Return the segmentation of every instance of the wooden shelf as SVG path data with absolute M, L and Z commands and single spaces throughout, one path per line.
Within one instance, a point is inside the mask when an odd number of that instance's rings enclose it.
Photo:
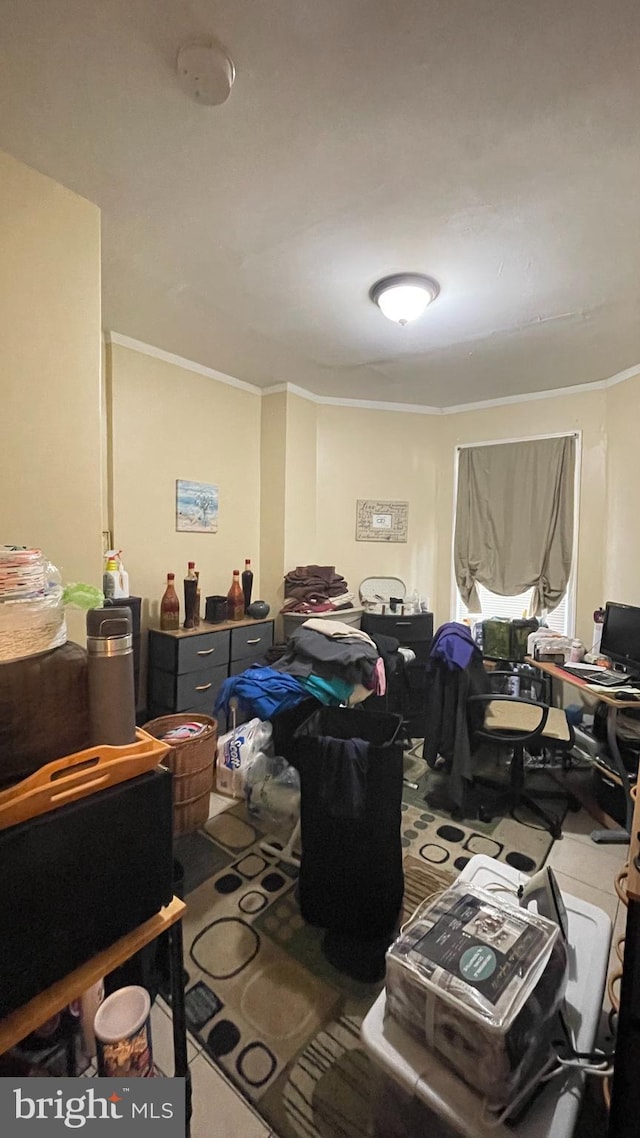
M 118 967 L 181 919 L 186 911 L 186 903 L 174 896 L 171 902 L 157 914 L 101 952 L 0 1021 L 0 1055 L 7 1051 L 61 1010 L 72 1001 L 77 999 L 93 985 Z

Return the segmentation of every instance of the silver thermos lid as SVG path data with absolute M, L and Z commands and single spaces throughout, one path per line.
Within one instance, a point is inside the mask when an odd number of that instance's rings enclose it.
M 87 630 L 87 650 L 89 655 L 98 656 L 113 656 L 132 650 L 133 643 L 131 610 L 125 606 L 90 610 L 87 614 L 86 626 Z

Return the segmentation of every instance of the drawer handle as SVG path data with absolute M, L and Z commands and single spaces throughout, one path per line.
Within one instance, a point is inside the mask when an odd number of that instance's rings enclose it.
M 250 645 L 259 644 L 261 640 L 261 638 L 257 638 L 253 639 L 247 640 L 247 645 Z
M 407 620 L 405 621 L 396 621 L 395 623 L 396 627 L 402 627 L 406 626 L 410 627 L 412 622 Z
M 204 691 L 206 691 L 211 688 L 212 684 L 212 682 L 208 682 L 210 683 L 199 685 L 197 685 L 194 690 L 199 692 Z
M 207 650 L 198 650 L 197 653 L 198 656 L 208 656 L 212 654 L 215 650 L 215 647 L 214 647 Z

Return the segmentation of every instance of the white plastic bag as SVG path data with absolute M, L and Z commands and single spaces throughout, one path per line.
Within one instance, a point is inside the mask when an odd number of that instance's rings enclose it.
M 300 780 L 298 771 L 281 756 L 274 756 L 258 753 L 251 764 L 246 777 L 247 812 L 259 821 L 289 833 L 298 821 L 300 809 Z
M 246 775 L 251 764 L 258 753 L 269 750 L 271 744 L 272 726 L 270 722 L 255 718 L 237 727 L 219 738 L 217 746 L 217 762 L 216 787 L 221 793 L 237 797 L 244 797 Z

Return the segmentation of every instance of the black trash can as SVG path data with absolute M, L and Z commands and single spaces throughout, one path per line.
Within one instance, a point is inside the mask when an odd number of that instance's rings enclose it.
M 299 902 L 302 915 L 309 923 L 349 937 L 366 940 L 387 935 L 394 931 L 401 908 L 404 886 L 400 829 L 403 769 L 403 750 L 397 739 L 401 724 L 400 715 L 356 709 L 323 707 L 296 729 L 288 758 L 300 773 L 302 858 L 299 879 Z

